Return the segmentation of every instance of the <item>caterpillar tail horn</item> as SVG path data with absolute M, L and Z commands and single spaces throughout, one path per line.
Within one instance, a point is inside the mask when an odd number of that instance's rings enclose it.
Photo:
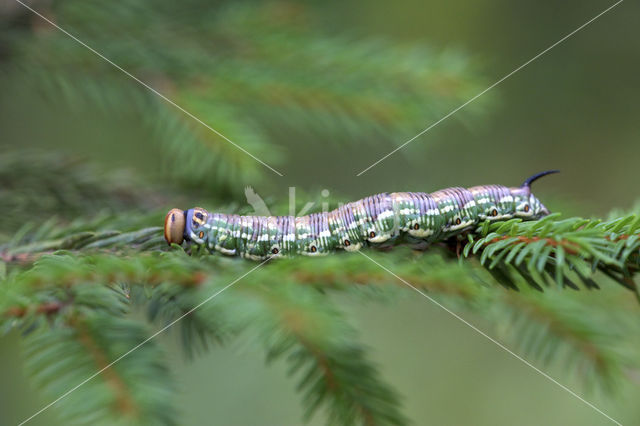
M 535 181 L 545 176 L 551 174 L 558 173 L 561 171 L 557 170 L 547 170 L 549 171 L 544 171 L 533 175 L 525 180 L 521 186 L 523 188 L 530 188 L 531 184 Z

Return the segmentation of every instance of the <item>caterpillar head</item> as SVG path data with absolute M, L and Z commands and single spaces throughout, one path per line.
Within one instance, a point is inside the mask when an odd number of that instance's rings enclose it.
M 209 214 L 204 208 L 196 207 L 186 211 L 185 217 L 186 219 L 186 223 L 184 235 L 187 240 L 193 241 L 199 244 L 203 244 L 207 234 L 207 222 Z
M 185 239 L 188 241 L 195 241 L 201 244 L 204 240 L 206 234 L 204 226 L 207 220 L 209 213 L 204 209 L 196 207 L 185 211 L 175 208 L 170 210 L 165 217 L 164 230 L 164 237 L 168 244 L 176 243 L 181 244 Z
M 540 202 L 540 200 L 531 193 L 531 184 L 538 179 L 549 174 L 558 173 L 558 170 L 551 170 L 536 174 L 530 177 L 518 188 L 512 188 L 511 192 L 514 197 L 515 205 L 515 210 L 514 214 L 516 217 L 529 218 L 540 218 L 549 215 L 550 211 Z
M 164 235 L 165 239 L 170 246 L 173 243 L 179 244 L 183 243 L 185 230 L 186 212 L 180 209 L 174 208 L 167 213 L 164 224 Z

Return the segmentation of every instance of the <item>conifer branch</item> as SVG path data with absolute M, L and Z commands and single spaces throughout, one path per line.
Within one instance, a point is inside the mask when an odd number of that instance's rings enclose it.
M 613 393 L 624 377 L 625 371 L 637 367 L 637 362 L 625 358 L 625 327 L 616 313 L 610 313 L 600 307 L 591 311 L 589 316 L 585 315 L 583 302 L 571 300 L 554 295 L 550 297 L 541 297 L 540 293 L 522 292 L 518 293 L 508 292 L 498 296 L 496 301 L 500 311 L 496 314 L 496 322 L 506 314 L 508 326 L 500 327 L 501 333 L 517 344 L 518 348 L 524 353 L 530 354 L 545 364 L 562 361 L 568 372 L 572 373 L 588 388 L 598 386 L 609 393 Z M 616 323 L 618 327 L 612 328 L 605 324 Z M 632 316 L 634 311 L 628 311 L 625 315 Z
M 497 324 L 511 324 L 500 328 L 509 339 L 522 345 L 522 351 L 548 364 L 563 352 L 590 382 L 595 381 L 612 390 L 626 371 L 638 365 L 620 354 L 629 349 L 619 346 L 618 331 L 603 328 L 583 315 L 583 305 L 571 302 L 572 294 L 556 291 L 507 293 L 489 288 L 490 271 L 502 265 L 511 288 L 519 288 L 531 278 L 519 265 L 530 264 L 542 276 L 555 273 L 557 250 L 563 249 L 570 265 L 560 271 L 574 279 L 576 265 L 583 261 L 590 269 L 581 268 L 582 283 L 600 282 L 598 287 L 607 288 L 598 270 L 637 271 L 637 220 L 628 217 L 605 222 L 574 219 L 559 221 L 553 217 L 539 222 L 510 222 L 502 224 L 483 224 L 477 235 L 463 249 L 464 255 L 479 260 L 487 269 L 478 269 L 471 260 L 458 265 L 434 247 L 428 252 L 410 252 L 401 249 L 372 255 L 384 263 L 393 263 L 395 273 L 457 308 L 492 314 Z M 354 343 L 351 330 L 324 295 L 328 291 L 347 292 L 386 301 L 405 289 L 370 262 L 363 262 L 361 257 L 342 254 L 319 259 L 303 258 L 277 261 L 254 273 L 253 285 L 231 289 L 214 304 L 202 308 L 186 318 L 179 328 L 186 353 L 193 355 L 207 349 L 211 342 L 222 345 L 248 331 L 266 345 L 268 358 L 285 357 L 293 362 L 292 371 L 302 375 L 301 388 L 306 390 L 304 399 L 309 415 L 322 406 L 327 409 L 331 420 L 344 422 L 403 423 L 397 408 L 397 398 L 376 376 L 364 357 L 366 351 Z M 221 258 L 196 251 L 188 257 L 182 248 L 143 244 L 162 233 L 156 228 L 107 236 L 87 244 L 82 238 L 69 250 L 47 254 L 54 245 L 36 241 L 4 249 L 34 256 L 33 266 L 11 270 L 0 297 L 4 330 L 17 327 L 29 331 L 35 323 L 66 329 L 64 319 L 68 312 L 109 311 L 113 321 L 129 306 L 114 310 L 103 296 L 99 305 L 86 304 L 87 296 L 94 302 L 102 287 L 111 294 L 121 292 L 120 303 L 147 306 L 150 322 L 165 324 L 187 312 L 200 301 L 242 273 L 249 265 L 243 260 Z M 371 378 L 355 382 L 347 379 L 355 368 Z M 544 289 L 550 279 L 541 279 L 532 288 Z M 257 331 L 254 324 L 263 324 Z
M 85 284 L 71 289 L 51 290 L 46 298 L 58 298 L 57 310 L 26 309 L 20 313 L 20 322 L 12 318 L 13 326 L 22 329 L 25 339 L 26 366 L 35 383 L 52 399 L 59 397 L 77 385 L 86 381 L 81 392 L 71 392 L 58 403 L 58 412 L 65 421 L 89 423 L 150 423 L 175 424 L 175 410 L 171 403 L 173 383 L 163 363 L 163 352 L 153 343 L 149 343 L 138 349 L 135 357 L 124 358 L 117 364 L 109 366 L 118 357 L 146 338 L 146 331 L 141 323 L 122 317 L 128 310 L 126 299 L 122 293 L 100 284 Z M 55 301 L 47 306 L 55 307 Z M 91 378 L 99 371 L 98 377 Z
M 115 369 L 109 368 L 109 361 L 106 354 L 104 353 L 104 349 L 99 347 L 82 320 L 72 319 L 69 324 L 76 330 L 78 340 L 94 360 L 96 371 L 104 370 L 103 372 L 104 380 L 111 389 L 114 396 L 115 411 L 124 417 L 131 417 L 137 420 L 139 415 L 138 408 L 134 404 L 133 396 L 129 392 L 128 386 L 124 382 L 122 378 L 117 374 Z
M 5 207 L 0 228 L 0 333 L 18 329 L 24 336 L 25 364 L 39 389 L 52 401 L 151 336 L 149 327 L 163 327 L 179 318 L 252 267 L 247 261 L 210 256 L 191 247 L 167 247 L 160 228 L 168 200 L 181 206 L 190 188 L 198 188 L 197 202 L 207 201 L 218 207 L 244 184 L 263 180 L 264 169 L 242 153 L 167 106 L 59 32 L 35 33 L 17 19 L 0 36 L 10 48 L 0 71 L 4 79 L 77 112 L 93 109 L 116 121 L 124 115 L 142 120 L 148 141 L 160 147 L 167 177 L 160 192 L 152 183 L 99 171 L 82 161 L 48 153 L 17 153 L 0 159 L 0 203 Z M 283 134 L 312 142 L 356 140 L 369 146 L 383 140 L 403 141 L 431 119 L 435 120 L 486 87 L 472 62 L 461 53 L 325 34 L 306 7 L 290 3 L 236 4 L 204 10 L 162 0 L 142 14 L 135 0 L 95 4 L 71 0 L 50 5 L 50 16 L 101 52 L 267 162 L 275 165 L 286 156 L 278 147 Z M 629 290 L 639 297 L 636 277 L 640 267 L 640 218 L 618 211 L 606 221 L 552 216 L 537 222 L 485 223 L 465 237 L 419 253 L 403 248 L 371 256 L 454 311 L 475 312 L 488 320 L 505 343 L 539 363 L 563 362 L 591 383 L 613 394 L 630 370 L 638 370 L 640 350 L 630 336 L 640 333 L 636 303 Z M 331 294 L 388 304 L 409 294 L 407 288 L 361 256 L 341 254 L 320 259 L 303 258 L 273 261 L 166 331 L 179 334 L 181 345 L 190 357 L 243 337 L 265 351 L 267 360 L 284 359 L 295 377 L 307 417 L 324 412 L 329 424 L 405 424 L 399 396 L 382 378 L 345 314 Z M 55 408 L 65 423 L 105 423 L 174 424 L 177 418 L 173 382 L 158 342 L 150 341 L 56 404 Z M 490 98 L 484 97 L 455 116 L 467 122 L 483 112 Z M 144 310 L 148 323 L 128 314 Z M 564 289 L 602 289 L 576 293 Z M 135 16 L 145 16 L 143 27 Z
M 553 282 L 560 287 L 578 288 L 575 282 L 580 283 L 587 288 L 599 287 L 593 279 L 595 272 L 599 271 L 633 292 L 640 299 L 640 293 L 633 277 L 640 269 L 640 216 L 632 214 L 604 222 L 596 219 L 571 218 L 557 221 L 559 215 L 555 214 L 535 222 L 523 222 L 517 219 L 495 224 L 486 223 L 479 228 L 479 238 L 474 238 L 470 235 L 462 254 L 466 256 L 476 255 L 482 264 L 488 268 L 499 282 L 514 288 L 518 276 L 537 290 Z
M 382 40 L 363 40 L 327 33 L 313 15 L 313 7 L 284 1 L 255 4 L 234 3 L 230 5 L 204 8 L 179 6 L 166 0 L 142 11 L 136 2 L 126 1 L 97 6 L 86 2 L 69 0 L 63 4 L 53 3 L 46 14 L 97 50 L 268 164 L 280 164 L 287 155 L 279 142 L 282 134 L 294 134 L 307 140 L 374 144 L 389 140 L 400 142 L 421 130 L 425 122 L 437 119 L 485 87 L 475 65 L 465 54 L 449 49 L 439 51 L 420 45 L 391 44 Z M 259 182 L 266 171 L 247 155 L 158 98 L 60 32 L 52 31 L 43 36 L 26 34 L 28 29 L 17 27 L 6 33 L 12 47 L 11 64 L 1 69 L 8 79 L 27 87 L 45 99 L 72 108 L 73 113 L 96 110 L 114 119 L 135 115 L 145 122 L 149 141 L 161 147 L 164 171 L 187 187 L 206 188 L 228 199 L 238 186 Z M 484 97 L 454 116 L 467 124 L 484 112 L 490 99 Z M 132 9 L 145 14 L 145 31 L 131 15 Z

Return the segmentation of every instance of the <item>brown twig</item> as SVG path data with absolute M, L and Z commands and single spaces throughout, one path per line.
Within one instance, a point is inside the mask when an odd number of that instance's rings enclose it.
M 107 368 L 110 364 L 108 359 L 104 352 L 93 338 L 87 329 L 86 324 L 81 320 L 76 318 L 69 323 L 77 330 L 77 337 L 80 343 L 85 347 L 92 357 L 97 365 L 97 369 L 103 377 L 107 385 L 112 388 L 115 396 L 115 403 L 117 410 L 124 415 L 136 418 L 139 416 L 139 409 L 133 402 L 134 400 L 129 390 L 127 385 L 123 380 L 116 372 L 115 368 Z
M 20 318 L 25 316 L 29 312 L 34 312 L 40 314 L 51 315 L 56 313 L 60 311 L 63 307 L 67 305 L 66 303 L 58 302 L 47 302 L 36 306 L 35 308 L 27 306 L 28 307 L 10 307 L 5 311 L 4 315 L 8 317 L 16 317 Z
M 518 236 L 500 236 L 494 238 L 485 244 L 485 247 L 491 244 L 509 239 L 514 238 L 513 245 L 522 242 L 529 244 L 540 241 L 545 241 L 547 245 L 555 247 L 562 247 L 567 253 L 575 255 L 579 254 L 580 247 L 577 243 L 563 239 L 559 241 L 551 238 L 532 237 Z

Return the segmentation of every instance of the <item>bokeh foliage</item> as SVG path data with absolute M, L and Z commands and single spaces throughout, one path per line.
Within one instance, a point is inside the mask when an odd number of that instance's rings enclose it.
M 278 167 L 292 158 L 280 141 L 285 137 L 304 138 L 339 149 L 344 144 L 365 148 L 390 139 L 398 144 L 417 133 L 427 121 L 436 119 L 477 93 L 485 83 L 466 55 L 452 50 L 436 51 L 424 46 L 391 44 L 383 40 L 362 40 L 323 33 L 307 6 L 290 2 L 242 3 L 206 7 L 201 1 L 148 3 L 129 0 L 109 3 L 68 0 L 54 3 L 45 14 L 90 46 L 99 46 L 99 52 L 154 88 L 268 164 Z M 12 59 L 2 70 L 4 77 L 32 88 L 53 103 L 66 105 L 76 112 L 98 106 L 106 112 L 136 116 L 147 124 L 152 149 L 159 149 L 164 159 L 164 170 L 187 186 L 211 190 L 220 196 L 237 193 L 236 187 L 253 183 L 273 173 L 247 155 L 144 88 L 64 34 L 31 16 L 35 29 L 21 26 L 5 35 Z M 455 118 L 465 120 L 486 110 L 484 99 Z M 304 149 L 304 140 L 288 149 Z
M 239 198 L 242 186 L 272 178 L 271 172 L 64 35 L 25 12 L 4 21 L 2 78 L 30 87 L 46 100 L 79 115 L 84 109 L 100 107 L 107 116 L 130 115 L 143 120 L 149 139 L 139 142 L 162 154 L 164 181 L 146 182 L 142 176 L 108 173 L 65 154 L 18 152 L 2 158 L 0 200 L 6 208 L 0 228 L 3 279 L 0 296 L 3 331 L 19 330 L 24 336 L 25 368 L 51 401 L 206 300 L 255 266 L 243 260 L 213 257 L 164 245 L 160 224 L 167 207 L 192 201 L 227 213 L 247 210 L 228 198 Z M 330 149 L 369 147 L 388 139 L 400 143 L 486 87 L 486 81 L 464 53 L 325 33 L 314 19 L 311 5 L 281 2 L 204 6 L 201 1 L 144 3 L 131 1 L 102 3 L 70 0 L 37 4 L 47 16 L 268 163 L 278 167 L 290 158 L 281 136 L 300 135 L 294 148 L 304 150 L 305 143 L 321 141 Z M 508 346 L 545 365 L 561 363 L 586 386 L 612 395 L 637 372 L 640 348 L 633 338 L 638 332 L 635 274 L 638 269 L 638 209 L 616 213 L 608 221 L 555 217 L 536 223 L 511 222 L 481 227 L 475 237 L 422 253 L 404 249 L 369 255 L 452 310 L 481 315 Z M 188 357 L 245 337 L 269 361 L 281 358 L 288 364 L 308 417 L 317 412 L 329 423 L 403 424 L 402 395 L 386 382 L 352 323 L 334 296 L 348 294 L 360 302 L 391 304 L 411 290 L 363 256 L 343 254 L 320 259 L 292 259 L 268 263 L 175 324 Z M 152 339 L 54 407 L 62 420 L 80 423 L 176 423 L 181 416 L 172 394 L 177 379 L 171 376 L 162 346 Z M 488 96 L 455 117 L 466 121 L 490 110 Z

